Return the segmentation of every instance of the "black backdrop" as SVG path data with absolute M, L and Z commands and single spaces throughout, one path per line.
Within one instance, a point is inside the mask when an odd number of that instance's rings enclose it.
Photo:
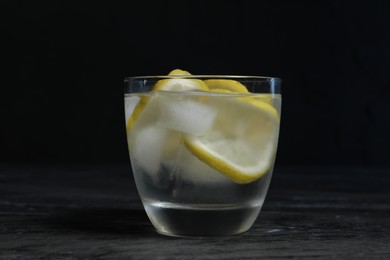
M 283 78 L 283 107 L 281 132 L 277 163 L 281 165 L 331 165 L 338 164 L 361 165 L 389 165 L 390 129 L 389 115 L 390 79 L 390 1 L 259 1 L 15 1 L 0 2 L 0 56 L 1 69 L 0 116 L 0 162 L 128 162 L 125 140 L 123 102 L 123 78 L 127 76 L 165 74 L 175 68 L 187 69 L 194 74 L 232 74 L 277 76 Z

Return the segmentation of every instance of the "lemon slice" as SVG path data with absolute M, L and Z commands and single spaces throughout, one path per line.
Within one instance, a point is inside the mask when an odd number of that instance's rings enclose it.
M 256 100 L 252 100 L 248 102 L 243 101 L 238 98 L 227 98 L 215 97 L 214 104 L 220 113 L 217 117 L 214 125 L 212 129 L 202 136 L 184 135 L 184 142 L 186 146 L 197 158 L 226 176 L 236 183 L 242 184 L 252 182 L 260 178 L 267 173 L 272 165 L 275 156 L 277 141 L 279 121 L 278 114 L 274 107 L 266 103 Z
M 229 93 L 225 91 L 230 91 L 230 93 L 235 93 L 249 94 L 250 93 L 246 87 L 241 83 L 237 81 L 233 80 L 217 79 L 214 79 L 210 80 L 205 80 L 205 83 L 209 89 L 210 92 L 227 93 Z M 259 95 L 254 98 L 257 100 L 260 100 L 271 105 L 272 105 L 272 101 L 273 99 L 271 94 L 262 94 L 261 96 Z M 254 97 L 248 97 L 245 99 L 253 99 Z
M 208 87 L 206 85 L 202 80 L 194 79 L 189 79 L 183 78 L 177 77 L 179 78 L 169 79 L 159 80 L 155 85 L 153 89 L 153 91 L 161 90 L 168 91 L 208 91 Z M 182 70 L 178 69 L 175 69 L 168 74 L 168 76 L 190 76 L 191 74 L 187 71 Z
M 185 75 L 183 76 L 187 75 L 187 76 L 192 74 L 187 71 L 179 69 L 175 69 L 171 71 L 168 75 L 168 76 L 175 75 Z
M 248 89 L 242 84 L 239 82 L 234 80 L 218 79 L 209 79 L 211 80 L 206 80 L 204 81 L 207 86 L 210 90 L 211 91 L 215 89 L 223 89 L 239 93 L 249 93 Z

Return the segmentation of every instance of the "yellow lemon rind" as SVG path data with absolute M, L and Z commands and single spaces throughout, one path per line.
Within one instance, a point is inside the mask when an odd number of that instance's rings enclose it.
M 192 74 L 187 71 L 179 69 L 175 69 L 171 71 L 168 75 L 168 76 L 179 75 L 183 75 L 183 76 L 187 75 L 191 75 Z
M 134 109 L 133 113 L 131 115 L 126 124 L 126 131 L 130 131 L 130 130 L 133 126 L 141 114 L 148 101 L 149 97 L 143 96 L 145 97 L 142 97 Z
M 184 137 L 184 143 L 187 148 L 200 160 L 216 170 L 230 179 L 234 182 L 240 184 L 247 184 L 257 180 L 264 176 L 268 171 L 272 163 L 268 162 L 266 166 L 261 168 L 259 171 L 249 174 L 243 173 L 233 165 L 228 163 L 228 162 L 212 155 L 212 154 L 207 152 L 207 150 L 202 148 L 198 145 L 194 141 Z
M 205 83 L 210 90 L 213 89 L 224 89 L 229 90 L 234 92 L 243 93 L 249 93 L 248 89 L 241 83 L 237 81 L 233 80 L 221 79 L 210 79 L 208 80 L 204 80 Z

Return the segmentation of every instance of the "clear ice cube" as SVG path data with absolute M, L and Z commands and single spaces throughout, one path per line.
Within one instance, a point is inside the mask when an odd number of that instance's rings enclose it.
M 134 139 L 132 146 L 132 158 L 143 170 L 152 175 L 156 175 L 158 173 L 160 166 L 160 162 L 162 154 L 162 150 L 167 136 L 167 130 L 162 128 L 151 125 L 146 127 L 142 129 L 139 129 Z
M 178 100 L 171 98 L 166 97 L 163 102 L 160 103 L 160 116 L 157 122 L 158 125 L 164 127 L 185 133 L 196 135 L 201 135 L 206 132 L 210 129 L 213 123 L 217 113 L 216 109 L 189 98 Z

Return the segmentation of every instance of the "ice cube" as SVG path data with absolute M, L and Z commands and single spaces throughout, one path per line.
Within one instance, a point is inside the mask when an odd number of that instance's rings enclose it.
M 137 133 L 133 133 L 134 137 L 134 141 L 130 150 L 131 152 L 132 162 L 140 166 L 146 172 L 151 175 L 155 175 L 158 173 L 160 166 L 160 162 L 163 148 L 167 134 L 167 130 L 162 128 L 151 125 L 141 129 L 138 129 Z
M 213 123 L 217 113 L 216 109 L 196 101 L 189 99 L 179 100 L 175 100 L 171 98 L 166 98 L 165 101 L 160 103 L 160 117 L 156 124 L 164 127 L 178 131 L 195 135 L 200 135 L 208 131 L 211 127 Z
M 209 184 L 214 183 L 221 183 L 230 182 L 230 180 L 226 177 L 200 160 L 196 157 L 183 145 L 180 150 L 174 170 L 175 178 L 179 179 L 182 181 L 186 182 L 209 183 Z

